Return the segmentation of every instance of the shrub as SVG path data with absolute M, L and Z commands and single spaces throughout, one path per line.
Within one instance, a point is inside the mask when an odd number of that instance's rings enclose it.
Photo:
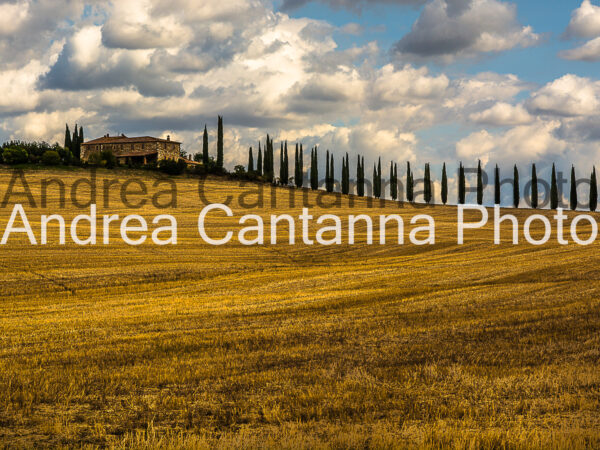
M 187 164 L 182 160 L 175 161 L 170 159 L 166 159 L 160 161 L 158 165 L 159 170 L 164 173 L 171 175 L 176 175 L 181 174 L 186 170 Z
M 117 160 L 115 156 L 111 150 L 105 149 L 107 150 L 102 150 L 100 154 L 101 163 L 108 169 L 110 169 L 114 168 L 117 164 Z
M 53 150 L 48 150 L 43 153 L 41 157 L 41 161 L 43 165 L 52 166 L 59 165 L 61 162 L 61 158 L 58 152 Z
M 9 147 L 11 148 L 5 148 L 2 154 L 3 159 L 4 163 L 10 165 L 28 163 L 28 154 L 25 149 L 21 148 Z

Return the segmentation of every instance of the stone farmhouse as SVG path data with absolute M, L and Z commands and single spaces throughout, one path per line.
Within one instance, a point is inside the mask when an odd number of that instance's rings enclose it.
M 169 135 L 166 139 L 144 136 L 142 137 L 110 136 L 108 134 L 100 138 L 85 142 L 81 144 L 81 160 L 87 162 L 92 154 L 99 153 L 104 150 L 111 150 L 119 162 L 125 164 L 129 163 L 144 164 L 167 159 L 176 160 L 180 160 L 180 153 L 181 143 L 171 140 Z

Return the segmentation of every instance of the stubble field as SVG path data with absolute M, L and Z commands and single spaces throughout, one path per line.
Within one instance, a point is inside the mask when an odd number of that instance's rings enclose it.
M 148 242 L 136 247 L 123 244 L 116 227 L 110 231 L 112 244 L 81 247 L 69 241 L 59 246 L 56 229 L 49 234 L 49 245 L 31 246 L 25 236 L 13 236 L 0 250 L 0 446 L 106 446 L 120 448 L 266 448 L 386 448 L 409 447 L 448 448 L 589 448 L 600 447 L 600 257 L 598 245 L 560 247 L 554 238 L 545 246 L 494 244 L 491 226 L 467 234 L 465 246 L 456 246 L 456 207 L 424 208 L 356 199 L 350 208 L 348 197 L 320 194 L 324 203 L 342 202 L 336 207 L 316 207 L 317 194 L 288 189 L 264 187 L 265 206 L 247 211 L 237 204 L 255 199 L 257 186 L 210 177 L 203 185 L 208 201 L 218 204 L 231 194 L 234 217 L 212 214 L 208 225 L 216 237 L 240 228 L 237 222 L 242 214 L 301 214 L 304 195 L 313 214 L 359 215 L 401 214 L 408 225 L 415 214 L 429 214 L 437 220 L 435 246 L 396 245 L 392 226 L 387 245 L 366 245 L 362 226 L 355 245 L 315 246 L 282 244 L 245 247 L 235 240 L 218 248 L 201 242 L 196 219 L 203 206 L 198 194 L 198 179 L 177 177 L 177 208 L 157 209 L 149 201 L 139 209 L 128 209 L 119 198 L 119 185 L 135 175 L 148 184 L 151 200 L 155 173 L 98 170 L 98 214 L 140 214 L 150 222 L 157 214 L 171 214 L 178 219 L 178 245 L 161 247 Z M 86 211 L 71 206 L 68 191 L 77 178 L 89 177 L 89 170 L 53 170 L 25 171 L 37 208 L 28 206 L 26 197 L 13 197 L 0 210 L 0 225 L 3 231 L 16 200 L 22 202 L 38 239 L 40 214 L 62 214 L 68 221 Z M 47 206 L 41 207 L 40 179 L 57 177 L 66 184 L 67 206 L 61 209 L 57 189 L 50 188 Z M 0 195 L 4 197 L 12 172 L 0 168 Z M 119 181 L 111 186 L 108 208 L 102 201 L 102 181 Z M 523 221 L 529 211 L 512 211 Z M 288 230 L 280 228 L 282 242 Z

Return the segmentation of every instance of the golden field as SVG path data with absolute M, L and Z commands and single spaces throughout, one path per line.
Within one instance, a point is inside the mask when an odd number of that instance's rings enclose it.
M 210 229 L 215 235 L 240 228 L 237 222 L 243 213 L 300 215 L 304 195 L 313 214 L 359 215 L 401 214 L 408 223 L 414 214 L 430 214 L 437 222 L 435 246 L 395 245 L 392 226 L 387 245 L 366 245 L 362 231 L 355 246 L 286 245 L 242 246 L 236 239 L 221 248 L 203 243 L 197 232 L 197 216 L 204 205 L 198 195 L 198 178 L 177 177 L 177 207 L 165 211 L 148 204 L 132 211 L 120 202 L 117 183 L 110 186 L 109 206 L 98 201 L 98 214 L 140 214 L 150 222 L 158 214 L 171 214 L 178 219 L 178 245 L 161 247 L 148 242 L 136 247 L 123 244 L 117 228 L 111 229 L 111 245 L 77 246 L 68 239 L 66 245 L 58 245 L 56 229 L 49 234 L 49 245 L 31 246 L 24 236 L 13 236 L 0 251 L 0 446 L 35 446 L 151 448 L 600 448 L 600 255 L 598 246 L 559 246 L 554 238 L 545 246 L 494 244 L 491 226 L 467 233 L 465 246 L 456 245 L 456 207 L 421 208 L 389 202 L 369 202 L 333 194 L 321 195 L 325 203 L 341 202 L 340 208 L 317 207 L 315 193 L 279 188 L 263 187 L 266 206 L 246 212 L 237 205 L 238 196 L 257 186 L 216 178 L 205 181 L 206 197 L 215 204 L 232 194 L 235 217 L 211 214 Z M 62 214 L 66 220 L 84 212 L 69 205 L 61 209 L 56 188 L 50 188 L 46 207 L 40 203 L 40 179 L 61 178 L 68 191 L 77 178 L 90 176 L 88 170 L 27 170 L 25 174 L 38 207 L 24 206 L 38 239 L 40 214 Z M 99 192 L 105 179 L 121 183 L 135 175 L 152 186 L 157 173 L 98 170 Z M 0 225 L 4 230 L 16 196 L 0 209 Z M 0 168 L 0 195 L 5 195 L 12 171 Z M 509 211 L 524 219 L 530 210 Z

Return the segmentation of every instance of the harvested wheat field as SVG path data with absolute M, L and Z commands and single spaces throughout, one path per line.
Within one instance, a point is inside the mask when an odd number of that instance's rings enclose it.
M 110 245 L 103 245 L 101 230 L 98 245 L 78 246 L 69 238 L 60 246 L 56 223 L 50 227 L 47 245 L 31 245 L 25 234 L 13 235 L 0 251 L 0 441 L 7 446 L 91 446 L 123 448 L 317 448 L 587 448 L 600 447 L 600 255 L 598 246 L 559 246 L 554 236 L 546 246 L 510 245 L 505 232 L 503 245 L 493 246 L 493 226 L 467 233 L 465 246 L 456 245 L 456 207 L 419 207 L 326 194 L 260 185 L 265 194 L 265 205 L 246 210 L 239 205 L 255 202 L 258 185 L 219 178 L 205 179 L 202 192 L 210 203 L 224 202 L 231 195 L 232 218 L 216 211 L 208 215 L 207 228 L 216 236 L 240 229 L 239 218 L 248 213 L 264 216 L 267 229 L 270 214 L 300 215 L 305 197 L 313 215 L 399 214 L 405 218 L 406 245 L 397 245 L 394 227 L 388 229 L 388 244 L 366 245 L 364 225 L 359 225 L 355 245 L 303 245 L 299 228 L 296 245 L 286 244 L 286 226 L 278 228 L 282 243 L 243 247 L 235 238 L 225 246 L 209 246 L 198 237 L 197 218 L 203 207 L 197 178 L 172 177 L 177 187 L 177 206 L 163 210 L 152 204 L 156 173 L 98 170 L 98 214 L 138 214 L 149 220 L 160 214 L 172 214 L 178 221 L 178 245 L 157 246 L 149 240 L 137 247 L 124 244 L 117 225 L 109 230 Z M 76 215 L 90 212 L 73 206 L 69 190 L 78 178 L 91 176 L 89 170 L 26 170 L 25 176 L 37 207 L 25 196 L 11 196 L 0 210 L 0 226 L 5 228 L 15 203 L 22 203 L 38 241 L 41 214 L 61 214 L 69 224 Z M 436 245 L 417 246 L 408 243 L 411 216 L 429 213 L 436 221 Z M 148 185 L 148 194 L 132 195 L 129 209 L 118 196 L 124 181 L 135 176 Z M 58 182 L 47 187 L 47 204 L 42 206 L 41 179 L 57 178 L 65 184 L 66 203 L 61 208 Z M 0 169 L 0 194 L 5 197 L 12 171 Z M 79 184 L 80 197 L 85 199 L 88 185 Z M 103 180 L 112 181 L 104 198 Z M 529 210 L 511 211 L 524 219 Z M 131 191 L 141 192 L 141 185 L 129 185 Z M 24 191 L 19 180 L 13 191 Z

